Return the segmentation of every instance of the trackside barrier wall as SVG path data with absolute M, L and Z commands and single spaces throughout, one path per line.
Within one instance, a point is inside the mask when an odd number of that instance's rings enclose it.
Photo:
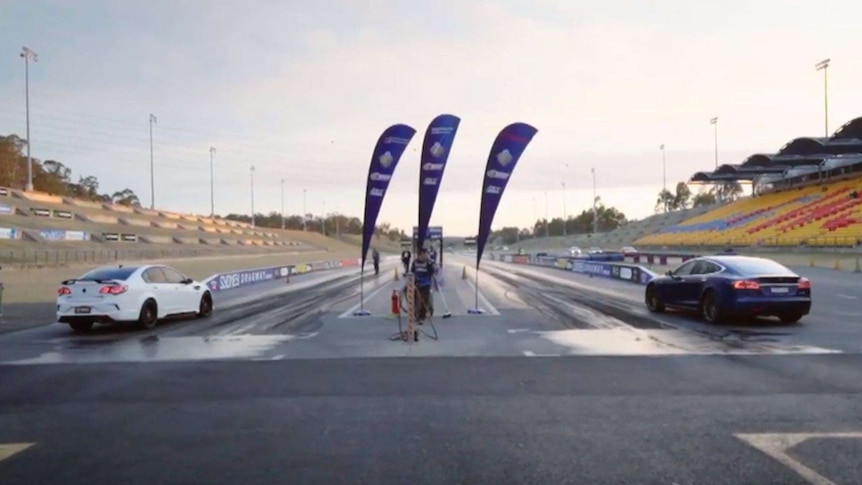
M 286 278 L 291 275 L 298 275 L 313 272 L 339 268 L 359 266 L 359 261 L 353 257 L 349 259 L 317 261 L 315 262 L 259 268 L 215 274 L 205 279 L 204 283 L 214 292 L 226 291 L 251 285 Z
M 657 276 L 653 271 L 639 265 L 624 263 L 593 260 L 589 258 L 576 258 L 545 256 L 510 255 L 501 257 L 502 261 L 517 264 L 524 264 L 556 268 L 581 274 L 610 278 L 644 285 Z

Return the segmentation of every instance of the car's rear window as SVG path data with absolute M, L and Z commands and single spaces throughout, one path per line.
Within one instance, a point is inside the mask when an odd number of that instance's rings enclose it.
M 79 278 L 77 280 L 99 280 L 103 281 L 112 280 L 125 280 L 138 269 L 135 267 L 125 267 L 121 268 L 117 267 L 118 268 L 100 268 L 87 273 Z
M 794 274 L 788 268 L 774 261 L 766 259 L 748 258 L 741 258 L 730 261 L 727 261 L 727 265 L 741 274 L 748 275 L 787 275 Z

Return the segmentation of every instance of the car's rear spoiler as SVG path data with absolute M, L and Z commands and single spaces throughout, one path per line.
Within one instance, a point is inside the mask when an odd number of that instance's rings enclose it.
M 114 284 L 112 285 L 122 284 L 122 282 L 118 280 L 113 279 L 109 280 L 93 279 L 70 279 L 62 282 L 61 285 L 72 285 L 78 282 L 91 282 L 97 284 Z

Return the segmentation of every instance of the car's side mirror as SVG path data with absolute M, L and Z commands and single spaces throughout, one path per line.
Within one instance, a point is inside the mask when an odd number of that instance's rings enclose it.
M 185 285 L 191 284 L 194 280 L 190 278 L 186 278 L 181 281 L 182 284 L 187 284 Z
M 666 276 L 673 277 L 673 271 L 671 270 L 669 270 L 665 272 L 665 274 Z

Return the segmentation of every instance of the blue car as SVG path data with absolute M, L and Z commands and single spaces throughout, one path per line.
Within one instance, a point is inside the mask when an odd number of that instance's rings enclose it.
M 691 259 L 673 270 L 649 282 L 645 291 L 645 303 L 651 312 L 662 312 L 668 307 L 699 312 L 708 323 L 719 323 L 734 319 L 744 319 L 761 316 L 775 316 L 785 323 L 795 323 L 811 311 L 811 282 L 778 263 L 769 259 L 730 255 L 721 255 Z

